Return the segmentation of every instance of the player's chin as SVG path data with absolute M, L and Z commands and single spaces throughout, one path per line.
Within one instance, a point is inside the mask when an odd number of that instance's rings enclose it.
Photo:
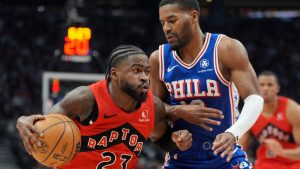
M 142 91 L 141 93 L 141 97 L 147 97 L 147 95 L 149 90 L 145 91 Z
M 169 38 L 171 39 L 167 39 L 168 43 L 172 46 L 172 45 L 177 44 L 177 40 L 173 39 L 175 38 Z
M 172 49 L 173 50 L 177 50 L 180 46 L 179 42 L 178 44 L 176 40 L 176 42 L 169 42 L 168 40 L 168 42 L 170 45 Z
M 138 101 L 140 102 L 144 102 L 145 101 L 147 97 L 148 91 L 144 92 L 145 91 L 142 91 L 139 96 Z
M 268 100 L 270 100 L 270 96 L 267 94 L 261 94 L 261 95 L 265 101 Z

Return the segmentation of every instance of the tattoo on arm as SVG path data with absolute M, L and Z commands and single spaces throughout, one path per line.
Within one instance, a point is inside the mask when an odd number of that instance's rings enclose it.
M 50 112 L 61 113 L 66 115 L 71 118 L 73 118 L 77 116 L 79 116 L 81 120 L 89 116 L 90 113 L 92 112 L 93 106 L 95 103 L 95 99 L 92 93 L 92 92 L 88 86 L 82 86 L 75 89 L 70 92 L 58 103 L 50 110 Z

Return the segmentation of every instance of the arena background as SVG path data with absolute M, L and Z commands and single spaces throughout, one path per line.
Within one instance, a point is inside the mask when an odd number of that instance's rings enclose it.
M 43 84 L 43 76 L 45 72 L 63 72 L 93 74 L 101 74 L 105 72 L 106 66 L 106 60 L 111 50 L 121 44 L 133 44 L 139 46 L 148 54 L 157 49 L 159 44 L 165 42 L 158 16 L 158 1 L 149 0 L 27 0 L 0 0 L 0 7 L 0 150 L 0 169 L 24 169 L 41 168 L 24 150 L 22 143 L 19 138 L 15 126 L 16 119 L 20 116 L 38 113 L 43 113 L 43 106 L 48 106 L 58 101 L 67 92 L 76 86 L 90 83 L 93 80 L 80 81 L 54 77 L 45 81 L 47 85 Z M 263 70 L 271 70 L 278 74 L 281 85 L 281 94 L 288 96 L 300 102 L 300 50 L 299 46 L 300 34 L 300 0 L 199 0 L 201 7 L 200 25 L 204 32 L 219 32 L 238 39 L 246 46 L 251 61 L 257 73 Z M 81 44 L 81 52 L 66 56 L 66 46 L 69 27 L 88 28 L 92 31 L 89 39 Z M 162 162 L 164 153 L 150 143 L 144 150 L 140 161 L 139 168 L 155 169 Z M 43 96 L 43 85 L 46 92 L 48 96 Z M 88 54 L 84 53 L 88 48 Z M 70 49 L 75 50 L 76 46 Z

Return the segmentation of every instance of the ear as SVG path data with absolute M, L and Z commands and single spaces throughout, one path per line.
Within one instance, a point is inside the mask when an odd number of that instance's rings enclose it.
M 199 21 L 199 15 L 198 11 L 194 10 L 192 12 L 192 19 L 195 21 Z
M 116 67 L 112 67 L 110 71 L 111 73 L 110 72 L 111 79 L 116 79 L 117 77 L 117 68 Z

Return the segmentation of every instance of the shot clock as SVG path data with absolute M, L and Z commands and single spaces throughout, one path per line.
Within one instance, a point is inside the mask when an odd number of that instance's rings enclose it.
M 91 61 L 90 50 L 90 45 L 91 35 L 92 37 L 91 29 L 87 27 L 69 27 L 67 33 L 67 34 L 64 38 L 64 44 L 63 51 L 62 60 L 66 61 L 79 62 L 89 62 Z

